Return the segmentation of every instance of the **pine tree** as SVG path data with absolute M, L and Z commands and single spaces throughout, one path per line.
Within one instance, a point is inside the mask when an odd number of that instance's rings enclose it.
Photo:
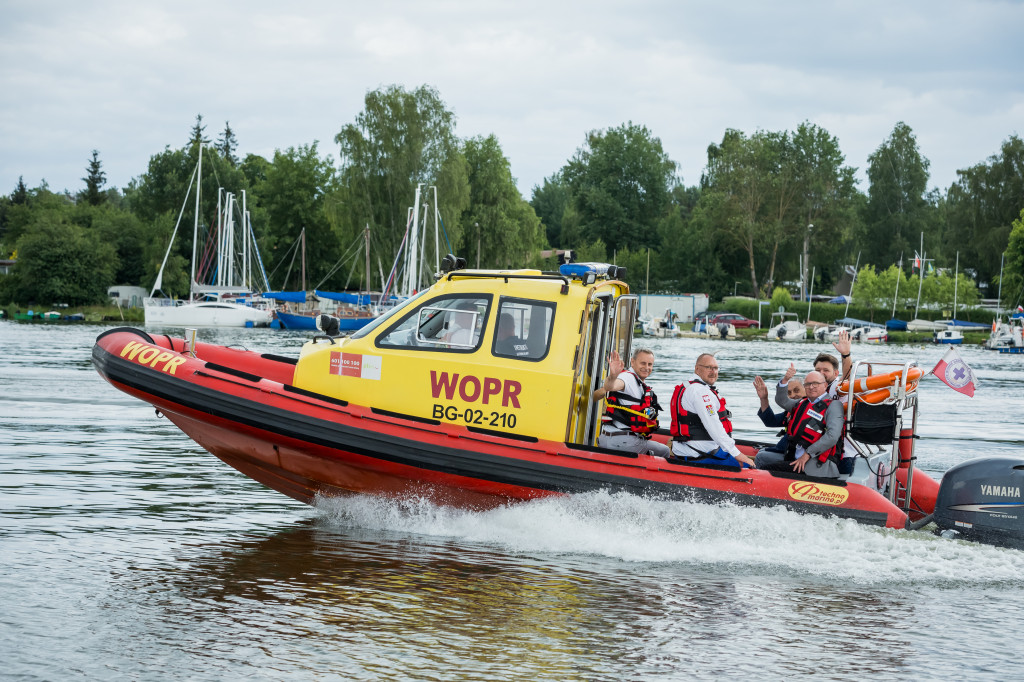
M 189 149 L 196 147 L 199 144 L 207 144 L 211 141 L 204 137 L 205 129 L 206 126 L 202 123 L 203 118 L 201 114 L 196 114 L 196 121 L 192 129 L 189 142 Z
M 101 169 L 101 163 L 98 158 L 98 150 L 92 150 L 92 158 L 87 168 L 87 176 L 81 179 L 86 183 L 86 189 L 82 195 L 90 205 L 97 206 L 104 202 L 106 195 L 100 190 L 106 181 L 105 174 Z
M 23 176 L 19 176 L 19 181 L 14 191 L 11 195 L 12 204 L 18 204 L 22 205 L 27 203 L 28 197 L 28 193 L 27 188 L 23 181 Z
M 238 160 L 233 152 L 237 149 L 237 139 L 228 121 L 226 121 L 224 130 L 217 142 L 216 148 L 232 167 L 237 166 Z

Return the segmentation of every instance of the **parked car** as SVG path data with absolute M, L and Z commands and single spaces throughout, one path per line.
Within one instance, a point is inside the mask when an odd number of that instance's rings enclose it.
M 750 319 L 738 314 L 732 313 L 720 313 L 710 318 L 708 323 L 715 325 L 722 323 L 732 324 L 736 328 L 760 328 L 758 321 Z
M 704 333 L 708 318 L 723 314 L 726 314 L 721 311 L 705 311 L 697 313 L 694 317 L 694 324 L 693 331 L 700 333 Z

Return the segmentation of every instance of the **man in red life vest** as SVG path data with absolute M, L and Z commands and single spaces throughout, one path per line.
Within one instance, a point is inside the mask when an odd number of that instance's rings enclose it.
M 814 371 L 807 374 L 803 384 L 806 397 L 800 400 L 792 400 L 787 394 L 786 387 L 792 375 L 792 367 L 776 390 L 775 402 L 781 407 L 791 413 L 786 433 L 789 437 L 788 452 L 784 461 L 767 463 L 765 469 L 781 471 L 792 471 L 816 478 L 835 478 L 839 476 L 838 466 L 844 427 L 843 407 L 841 401 L 831 399 L 826 394 L 828 383 L 820 372 Z
M 754 467 L 754 461 L 740 451 L 731 435 L 732 426 L 725 399 L 719 395 L 714 385 L 718 377 L 719 364 L 713 355 L 705 353 L 697 358 L 693 375 L 677 387 L 673 394 L 671 409 L 672 418 L 671 431 L 673 437 L 672 452 L 676 457 L 703 463 Z
M 651 439 L 651 435 L 658 427 L 657 415 L 661 408 L 653 391 L 645 382 L 652 372 L 655 358 L 651 349 L 639 348 L 633 353 L 630 368 L 626 370 L 618 353 L 613 350 L 609 357 L 609 373 L 603 387 L 593 391 L 594 400 L 605 398 L 607 407 L 602 419 L 602 427 L 598 442 L 600 447 L 640 453 L 648 453 L 666 458 L 671 452 L 667 446 Z

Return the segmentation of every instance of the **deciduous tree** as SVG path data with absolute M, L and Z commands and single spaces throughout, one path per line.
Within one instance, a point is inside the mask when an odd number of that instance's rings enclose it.
M 669 210 L 672 189 L 676 182 L 676 165 L 663 150 L 660 140 L 645 127 L 628 122 L 616 128 L 588 133 L 585 146 L 581 147 L 563 170 L 565 180 L 569 186 L 585 238 L 589 240 L 600 238 L 609 249 L 616 250 L 627 245 L 637 249 L 658 245 L 657 224 Z
M 343 239 L 355 237 L 369 224 L 376 253 L 388 262 L 395 257 L 406 230 L 408 209 L 413 204 L 417 185 L 437 188 L 439 207 L 450 241 L 461 244 L 464 228 L 460 217 L 470 201 L 466 162 L 455 134 L 455 115 L 448 110 L 435 89 L 425 85 L 410 92 L 396 85 L 367 93 L 363 110 L 353 123 L 344 125 L 335 138 L 341 153 L 339 200 L 345 208 L 333 214 Z

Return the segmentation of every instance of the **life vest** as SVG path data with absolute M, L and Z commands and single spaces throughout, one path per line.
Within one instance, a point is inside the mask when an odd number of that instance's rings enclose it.
M 661 407 L 653 390 L 632 369 L 628 369 L 623 372 L 628 373 L 635 378 L 642 391 L 642 397 L 638 399 L 624 392 L 617 391 L 609 392 L 606 396 L 606 410 L 602 418 L 603 425 L 613 430 L 617 429 L 626 430 L 641 436 L 647 437 L 658 428 L 657 415 Z
M 825 413 L 833 400 L 823 397 L 813 404 L 806 398 L 802 399 L 791 411 L 789 421 L 786 427 L 786 432 L 789 437 L 789 451 L 791 455 L 795 454 L 795 449 L 798 445 L 806 447 L 818 441 L 825 434 Z M 836 442 L 831 448 L 817 455 L 818 460 L 823 463 L 831 459 L 838 462 L 842 452 L 842 446 L 845 429 L 845 425 Z
M 682 398 L 687 386 L 691 384 L 705 384 L 719 400 L 719 405 L 716 413 L 727 434 L 731 434 L 733 430 L 731 419 L 731 414 L 727 408 L 725 399 L 719 395 L 715 388 L 698 379 L 684 382 L 675 387 L 672 398 L 671 407 L 671 423 L 670 432 L 674 440 L 681 441 L 695 440 L 699 441 L 714 440 L 704 426 L 698 414 L 688 412 L 681 407 Z

